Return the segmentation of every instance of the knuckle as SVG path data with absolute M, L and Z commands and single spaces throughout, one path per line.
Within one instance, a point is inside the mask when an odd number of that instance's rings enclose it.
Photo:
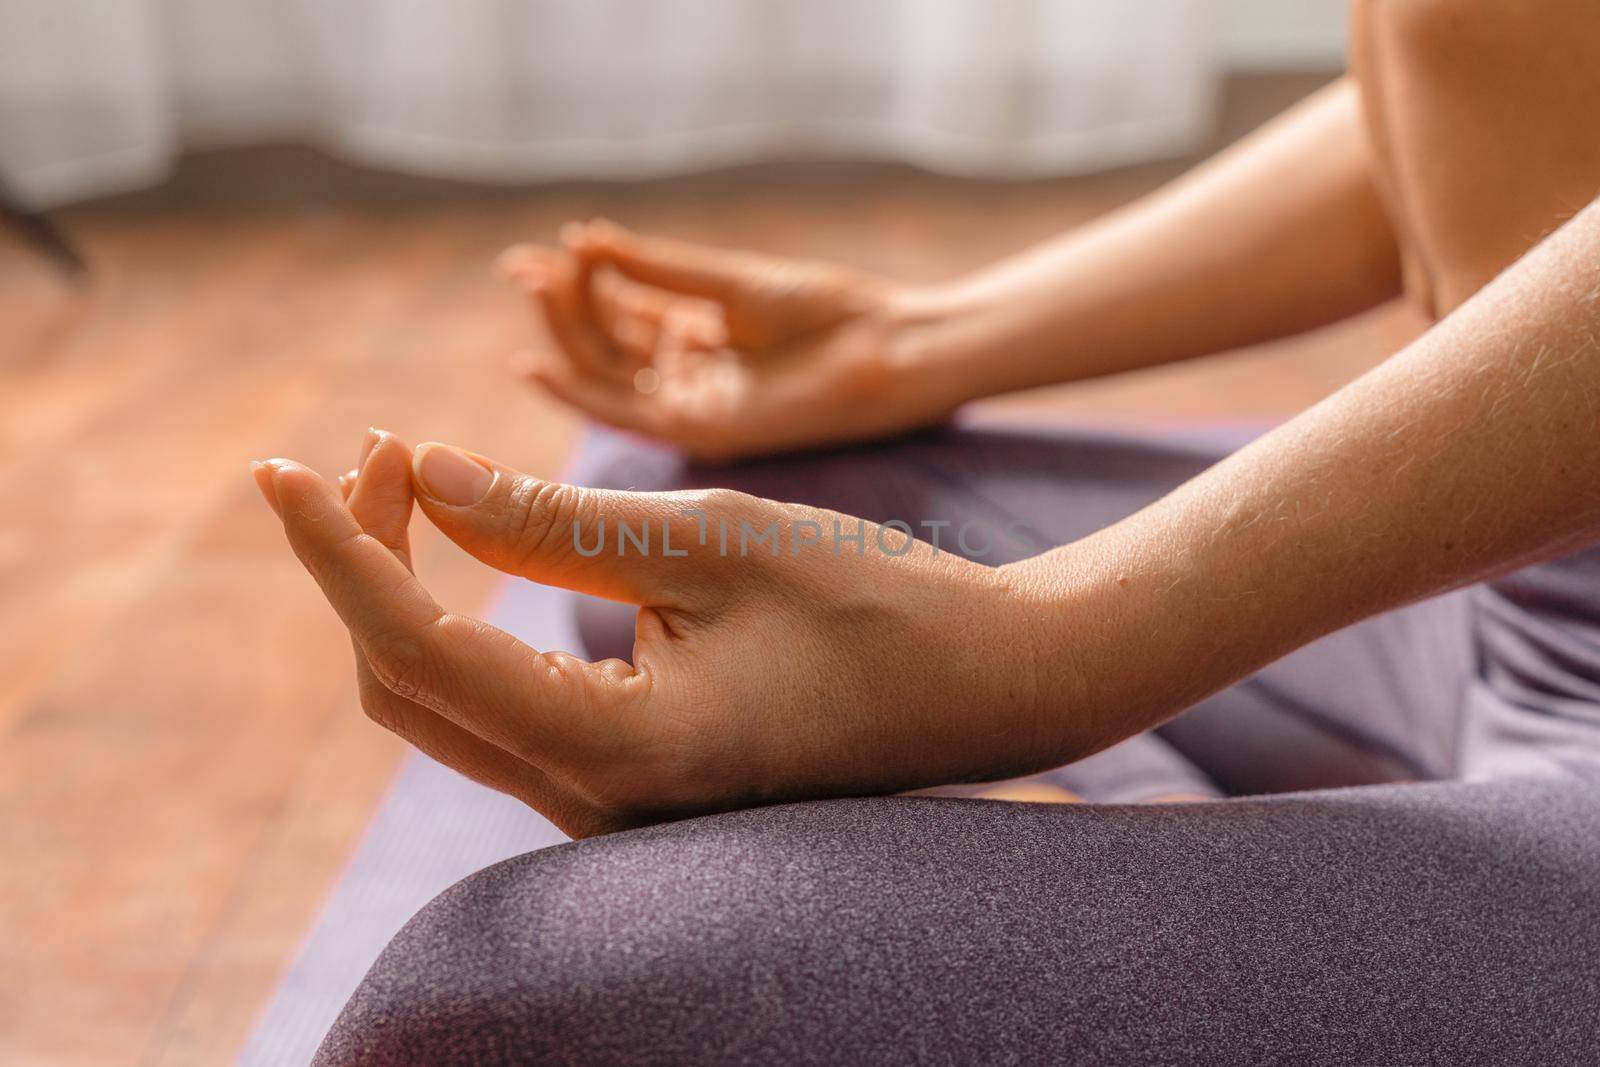
M 389 692 L 406 699 L 424 702 L 431 691 L 429 687 L 429 659 L 425 643 L 412 634 L 395 631 L 386 631 L 364 641 L 370 666 L 375 677 Z M 375 714 L 370 707 L 369 714 Z
M 415 724 L 408 719 L 404 707 L 400 706 L 397 696 L 386 689 L 379 679 L 374 678 L 368 685 L 363 686 L 361 705 L 365 716 L 373 723 L 410 744 L 416 744 L 418 739 Z
M 703 490 L 701 496 L 702 504 L 707 510 L 731 517 L 739 517 L 750 513 L 752 504 L 759 503 L 758 499 L 736 490 L 720 487 Z
M 736 532 L 741 521 L 749 521 L 756 517 L 759 500 L 738 491 L 724 488 L 711 488 L 695 493 L 690 506 L 702 512 L 713 525 L 720 524 L 727 526 Z
M 383 728 L 391 730 L 395 728 L 385 697 L 386 693 L 380 691 L 383 686 L 379 685 L 363 685 L 361 689 L 360 702 L 363 712 L 368 719 Z
M 569 706 L 580 689 L 579 672 L 583 661 L 567 652 L 535 653 L 533 667 L 538 677 L 532 689 L 556 707 Z M 538 731 L 512 726 L 496 742 L 518 760 L 534 766 L 544 765 L 550 761 L 552 753 L 547 751 Z
M 533 479 L 519 479 L 512 489 L 506 516 L 507 525 L 506 538 L 518 563 L 529 564 L 565 552 L 570 531 L 585 527 L 592 531 L 598 518 L 598 505 L 593 494 L 579 487 Z

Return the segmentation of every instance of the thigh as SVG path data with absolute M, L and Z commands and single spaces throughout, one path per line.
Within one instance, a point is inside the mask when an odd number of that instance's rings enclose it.
M 1477 656 L 1471 593 L 1463 590 L 1374 617 L 1323 638 L 1271 664 L 1248 679 L 1204 701 L 1158 729 L 1159 735 L 1234 795 L 1454 777 L 1460 769 L 1466 694 L 1474 679 Z
M 1419 1063 L 1486 1064 L 1584 1062 L 1600 1040 L 1600 927 L 1587 920 L 1600 905 L 1600 793 L 1572 781 L 1375 787 L 1277 798 L 1164 807 L 1049 805 L 909 798 L 832 801 L 732 813 L 551 848 L 499 864 L 451 888 L 410 922 L 378 959 L 322 1046 L 316 1064 L 731 1063 Z

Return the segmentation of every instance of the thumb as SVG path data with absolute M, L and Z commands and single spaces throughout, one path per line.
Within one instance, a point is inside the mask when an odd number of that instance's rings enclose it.
M 449 538 L 477 559 L 507 573 L 584 593 L 640 605 L 689 608 L 707 595 L 709 571 L 718 568 L 716 552 L 707 550 L 706 514 L 716 493 L 631 493 L 574 486 L 530 476 L 471 452 L 432 442 L 416 447 L 411 475 L 420 509 Z

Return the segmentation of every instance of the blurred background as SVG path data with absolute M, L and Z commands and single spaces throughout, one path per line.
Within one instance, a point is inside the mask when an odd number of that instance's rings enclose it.
M 506 357 L 533 337 L 526 308 L 489 274 L 493 255 L 514 240 L 551 241 L 561 221 L 603 214 L 645 231 L 847 262 L 912 280 L 944 279 L 1089 219 L 1151 189 L 1341 72 L 1343 0 L 572 0 L 0 0 L 0 480 L 8 504 L 0 514 L 0 1064 L 226 1064 L 245 1043 L 392 777 L 402 746 L 359 714 L 343 632 L 289 554 L 245 470 L 251 457 L 292 455 L 331 475 L 351 466 L 366 426 L 460 443 L 543 475 L 556 474 L 579 428 L 575 418 L 506 373 Z M 1305 339 L 1208 361 L 996 401 L 1031 415 L 1146 421 L 1277 418 L 1300 409 L 1392 350 L 1411 325 L 1392 307 Z M 475 611 L 496 578 L 419 528 L 418 569 L 445 605 Z

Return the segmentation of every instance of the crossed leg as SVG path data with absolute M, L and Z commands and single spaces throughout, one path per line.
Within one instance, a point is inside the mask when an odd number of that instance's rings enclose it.
M 787 1063 L 1335 1064 L 1392 1063 L 1585 1063 L 1600 1042 L 1600 927 L 1590 920 L 1600 906 L 1600 796 L 1589 783 L 1558 781 L 1386 786 L 1190 805 L 1050 805 L 908 797 L 829 801 L 737 812 L 576 842 L 505 861 L 458 884 L 421 911 L 385 950 L 323 1044 L 316 1065 Z

